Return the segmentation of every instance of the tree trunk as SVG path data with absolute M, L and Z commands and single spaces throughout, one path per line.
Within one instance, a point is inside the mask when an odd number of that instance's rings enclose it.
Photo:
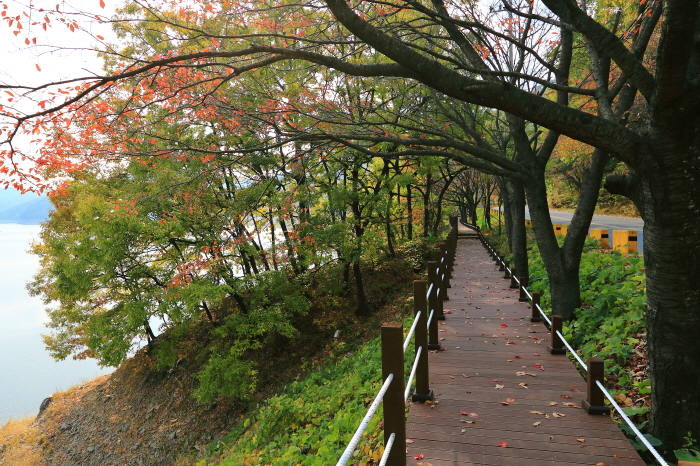
M 413 216 L 412 195 L 412 191 L 411 186 L 409 183 L 406 187 L 407 191 L 406 195 L 407 211 L 407 217 L 408 215 L 407 224 L 407 236 L 409 241 L 413 241 Z
M 697 342 L 700 331 L 700 244 L 697 237 L 700 230 L 700 217 L 697 210 L 700 205 L 700 143 L 697 128 L 692 128 L 656 146 L 655 161 L 665 160 L 663 166 L 651 166 L 643 173 L 608 177 L 605 187 L 611 192 L 625 195 L 634 201 L 644 221 L 644 255 L 646 272 L 648 352 L 652 385 L 650 433 L 664 442 L 667 448 L 676 449 L 682 446 L 684 437 L 690 435 L 697 440 L 700 436 L 700 348 Z M 696 140 L 688 143 L 693 136 Z
M 511 223 L 509 240 L 514 263 L 516 268 L 518 277 L 529 278 L 529 265 L 527 251 L 527 239 L 525 223 L 525 191 L 522 183 L 515 180 L 508 180 L 509 192 L 510 199 L 509 206 Z

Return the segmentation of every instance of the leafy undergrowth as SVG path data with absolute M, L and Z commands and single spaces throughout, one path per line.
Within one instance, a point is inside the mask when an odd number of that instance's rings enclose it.
M 376 338 L 350 353 L 342 342 L 332 345 L 335 354 L 303 380 L 294 382 L 287 386 L 283 393 L 268 399 L 264 405 L 250 414 L 240 426 L 216 445 L 217 455 L 197 465 L 245 466 L 262 465 L 329 465 L 337 462 L 381 386 L 381 360 L 380 339 Z M 365 434 L 354 453 L 351 463 L 360 466 L 378 463 L 383 451 L 381 416 L 378 412 L 369 423 Z M 409 313 L 411 300 L 407 299 L 402 313 Z M 412 357 L 412 351 L 408 350 L 406 357 L 407 371 Z M 404 330 L 411 324 L 409 318 L 404 320 Z
M 257 384 L 254 391 L 243 397 L 214 396 L 207 404 L 195 400 L 201 369 L 213 352 L 221 350 L 222 340 L 212 333 L 212 325 L 206 318 L 182 331 L 167 332 L 156 339 L 152 348 L 144 348 L 121 365 L 114 373 L 54 395 L 48 408 L 36 419 L 5 425 L 0 438 L 0 464 L 15 466 L 46 464 L 51 466 L 118 464 L 123 465 L 165 465 L 191 466 L 204 456 L 224 452 L 223 447 L 231 443 L 235 432 L 241 432 L 258 423 L 264 424 L 264 416 L 257 413 L 256 407 L 280 406 L 280 398 L 301 389 L 298 385 L 310 371 L 323 367 L 327 371 L 313 378 L 320 389 L 329 373 L 341 376 L 344 370 L 359 372 L 356 367 L 344 365 L 359 359 L 346 356 L 377 335 L 382 322 L 395 320 L 405 315 L 407 297 L 420 266 L 431 254 L 430 243 L 415 243 L 398 250 L 396 257 L 384 257 L 364 265 L 365 286 L 372 313 L 366 318 L 356 317 L 353 286 L 344 294 L 336 286 L 342 282 L 342 267 L 332 265 L 309 272 L 303 278 L 303 293 L 309 303 L 309 310 L 289 320 L 296 330 L 293 336 L 274 335 L 241 357 L 256 369 Z M 176 356 L 175 363 L 164 367 L 154 357 L 160 345 Z M 313 445 L 312 417 L 298 420 L 298 430 L 306 428 L 309 436 L 304 442 Z M 219 318 L 236 309 L 219 309 L 212 312 Z M 377 438 L 371 438 L 362 453 L 367 453 L 377 443 Z M 369 367 L 364 351 L 360 357 L 362 371 Z M 283 434 L 292 427 L 279 425 L 279 434 Z M 229 460 L 228 464 L 242 464 L 238 457 Z M 256 443 L 262 448 L 268 448 L 266 441 Z M 322 410 L 331 411 L 333 407 L 328 403 Z M 362 406 L 363 398 L 358 398 L 357 406 Z M 254 457 L 253 448 L 245 455 Z M 330 358 L 332 363 L 321 365 Z

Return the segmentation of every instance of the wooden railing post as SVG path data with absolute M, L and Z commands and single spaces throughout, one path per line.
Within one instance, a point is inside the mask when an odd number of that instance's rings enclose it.
M 416 382 L 416 387 L 411 397 L 411 401 L 426 401 L 433 400 L 434 396 L 433 390 L 430 389 L 429 376 L 428 351 L 428 336 L 427 325 L 428 309 L 426 295 L 427 289 L 427 285 L 426 281 L 420 280 L 414 280 L 414 315 L 420 314 L 417 321 L 414 339 L 415 339 L 415 349 L 417 354 L 418 349 L 422 348 L 417 367 L 415 376 Z
M 504 274 L 504 279 L 508 279 L 511 278 L 511 275 L 509 271 L 509 263 L 506 259 L 505 261 Z
M 520 277 L 519 292 L 520 292 L 519 301 L 520 302 L 528 302 L 529 300 L 525 291 L 528 284 L 528 278 L 526 277 Z
M 532 292 L 532 312 L 530 320 L 532 322 L 541 322 L 542 320 L 538 307 L 540 305 L 540 301 L 541 295 L 537 292 Z
M 590 414 L 602 414 L 609 415 L 610 411 L 610 407 L 604 404 L 605 397 L 601 389 L 597 386 L 596 381 L 604 382 L 604 361 L 599 358 L 589 358 L 587 362 L 587 394 L 586 398 L 583 402 L 583 408 Z
M 497 270 L 501 271 L 504 271 L 505 269 L 504 261 L 499 261 L 499 269 Z
M 436 278 L 437 270 L 437 263 L 431 260 L 428 264 L 428 280 L 427 285 L 429 289 L 432 283 L 432 288 L 428 297 L 428 302 L 427 315 L 430 316 L 431 310 L 434 310 L 434 315 L 430 322 L 430 326 L 428 330 L 429 334 L 429 350 L 439 350 L 441 347 L 438 335 L 438 325 L 437 321 L 440 320 L 440 314 L 442 311 L 442 300 L 437 299 L 437 292 L 438 284 Z M 438 302 L 440 306 L 438 310 Z
M 566 354 L 566 350 L 563 345 L 563 343 L 557 332 L 561 333 L 563 326 L 563 320 L 561 316 L 557 315 L 552 315 L 551 338 L 551 344 L 549 347 L 550 354 Z
M 512 266 L 511 271 L 511 279 L 510 288 L 512 289 L 516 289 L 518 288 L 518 284 L 516 280 L 517 274 L 516 268 Z
M 388 388 L 383 399 L 384 429 L 384 444 L 386 445 L 392 433 L 395 434 L 394 445 L 388 457 L 387 465 L 396 466 L 406 466 L 406 454 L 405 450 L 406 440 L 406 420 L 405 416 L 404 381 L 403 327 L 401 323 L 395 322 L 390 322 L 382 324 L 381 331 L 382 363 L 382 380 L 386 380 L 389 375 L 393 373 L 393 379 Z

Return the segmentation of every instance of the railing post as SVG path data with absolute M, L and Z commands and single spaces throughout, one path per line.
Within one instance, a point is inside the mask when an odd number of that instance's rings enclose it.
M 541 295 L 537 292 L 532 292 L 532 312 L 530 320 L 532 322 L 541 322 L 542 320 L 538 307 L 540 305 L 540 301 Z
M 517 274 L 516 268 L 514 266 L 511 270 L 511 281 L 510 288 L 512 289 L 516 289 L 518 288 L 518 284 L 516 280 Z
M 382 363 L 382 380 L 386 380 L 389 375 L 393 373 L 393 379 L 388 388 L 383 399 L 384 429 L 384 444 L 386 445 L 392 433 L 395 434 L 394 446 L 389 454 L 387 465 L 394 466 L 406 466 L 406 454 L 405 450 L 406 440 L 406 423 L 405 414 L 404 383 L 403 328 L 402 324 L 397 322 L 390 322 L 382 324 L 381 331 Z
M 589 358 L 587 362 L 587 396 L 583 403 L 583 407 L 588 414 L 601 414 L 610 415 L 610 407 L 605 405 L 604 401 L 605 397 L 599 386 L 597 386 L 596 381 L 604 382 L 604 361 L 599 358 Z
M 437 295 L 438 283 L 436 279 L 437 271 L 437 263 L 433 261 L 428 261 L 428 289 L 432 283 L 432 288 L 428 297 L 428 302 L 427 315 L 430 316 L 430 311 L 433 310 L 434 312 L 433 318 L 430 322 L 429 335 L 429 350 L 438 350 L 442 347 L 439 342 L 438 331 L 438 325 L 437 321 L 440 320 L 440 315 L 442 312 L 442 300 L 437 299 Z M 444 320 L 444 315 L 441 319 Z M 438 303 L 440 308 L 438 310 Z
M 519 301 L 520 302 L 528 302 L 529 300 L 525 291 L 528 284 L 528 278 L 526 277 L 520 277 L 519 291 L 520 292 Z
M 504 261 L 499 261 L 499 269 L 497 270 L 501 271 L 504 271 L 505 269 Z
M 563 325 L 563 320 L 561 316 L 557 315 L 553 315 L 551 321 L 552 319 L 551 334 L 551 344 L 549 347 L 550 354 L 560 354 L 558 355 L 566 354 L 566 350 L 563 345 L 563 343 L 557 331 L 561 334 Z
M 426 401 L 433 400 L 434 396 L 433 390 L 429 389 L 428 339 L 427 322 L 428 313 L 426 296 L 427 288 L 426 281 L 418 280 L 414 280 L 414 316 L 421 312 L 418 318 L 414 337 L 416 354 L 419 348 L 422 348 L 418 363 L 415 377 L 416 381 L 416 387 L 411 397 L 411 401 Z
M 507 260 L 503 262 L 505 262 L 504 273 L 504 279 L 508 279 L 511 278 L 511 275 L 509 271 L 509 263 Z

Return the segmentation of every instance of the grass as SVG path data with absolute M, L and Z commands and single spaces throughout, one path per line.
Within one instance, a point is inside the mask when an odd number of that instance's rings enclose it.
M 29 416 L 18 419 L 11 418 L 4 426 L 0 427 L 0 456 L 3 466 L 35 466 L 43 463 L 43 458 L 40 452 L 39 448 L 42 438 L 37 427 L 33 425 L 34 418 Z

